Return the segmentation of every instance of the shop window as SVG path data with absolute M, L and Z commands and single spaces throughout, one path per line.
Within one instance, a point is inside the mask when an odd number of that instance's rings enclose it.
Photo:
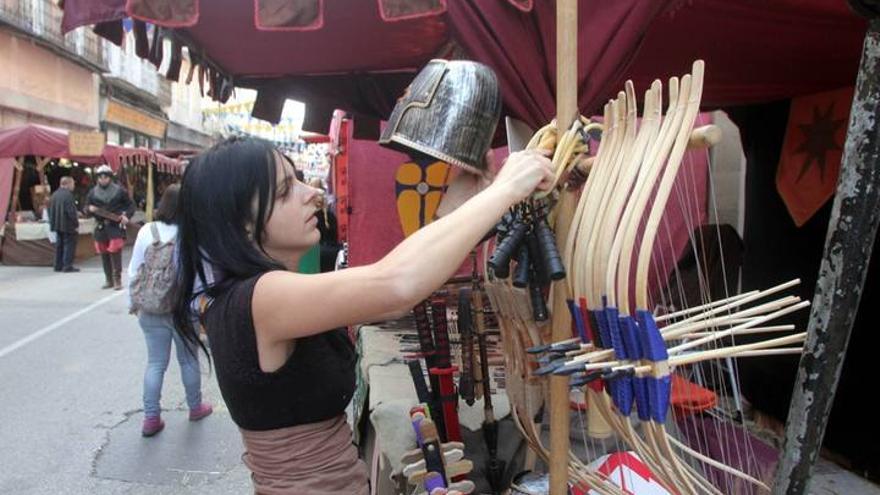
M 107 137 L 107 144 L 120 145 L 120 133 L 118 128 L 114 126 L 108 126 L 106 131 Z
M 124 129 L 120 129 L 119 133 L 120 145 L 127 147 L 136 147 L 135 134 L 132 132 Z

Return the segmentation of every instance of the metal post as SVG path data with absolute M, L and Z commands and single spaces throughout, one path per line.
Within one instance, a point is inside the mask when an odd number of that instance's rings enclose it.
M 813 466 L 820 449 L 860 299 L 880 218 L 880 18 L 871 19 L 866 36 L 855 91 L 840 174 L 808 327 L 808 335 L 789 411 L 784 447 L 776 474 L 774 494 L 807 494 Z

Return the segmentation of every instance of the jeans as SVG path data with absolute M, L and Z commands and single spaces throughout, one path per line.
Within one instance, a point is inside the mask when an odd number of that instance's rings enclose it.
M 196 409 L 201 403 L 201 379 L 198 359 L 190 350 L 196 351 L 197 347 L 187 344 L 176 331 L 171 314 L 156 314 L 141 312 L 137 315 L 139 323 L 143 331 L 147 347 L 148 360 L 144 378 L 143 400 L 145 417 L 159 416 L 161 411 L 160 404 L 161 392 L 164 376 L 169 362 L 172 339 L 174 342 L 177 358 L 186 395 L 186 401 L 190 410 Z
M 59 271 L 71 268 L 73 263 L 78 239 L 78 232 L 56 232 L 57 238 L 55 248 L 55 257 L 54 270 Z

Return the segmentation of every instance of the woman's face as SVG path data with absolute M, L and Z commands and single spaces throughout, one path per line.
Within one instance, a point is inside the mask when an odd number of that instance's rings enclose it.
M 263 248 L 271 255 L 283 263 L 289 256 L 303 253 L 320 241 L 320 233 L 317 227 L 317 220 L 319 191 L 297 180 L 292 165 L 286 160 L 276 154 L 276 181 L 275 200 L 272 213 L 265 225 Z

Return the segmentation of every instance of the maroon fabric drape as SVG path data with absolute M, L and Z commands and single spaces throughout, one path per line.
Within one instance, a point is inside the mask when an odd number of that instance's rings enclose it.
M 62 21 L 62 30 L 64 34 L 71 30 L 81 26 L 119 20 L 127 16 L 125 9 L 125 0 L 64 0 L 61 5 L 64 10 Z
M 645 36 L 642 46 L 625 77 L 632 78 L 639 88 L 646 88 L 652 80 L 686 72 L 694 59 L 703 59 L 707 65 L 702 102 L 703 108 L 761 103 L 831 90 L 854 84 L 867 25 L 865 20 L 851 12 L 845 0 L 698 0 L 670 9 L 655 19 Z M 622 86 L 624 78 L 616 84 Z
M 165 27 L 182 27 L 191 26 L 197 23 L 199 19 L 199 0 L 126 0 L 126 11 L 131 17 Z
M 457 0 L 446 4 L 446 15 L 412 16 L 413 11 L 387 10 L 404 0 L 324 2 L 324 28 L 310 31 L 261 31 L 254 26 L 254 0 L 215 0 L 200 2 L 198 24 L 180 30 L 187 40 L 242 85 L 261 88 L 270 80 L 292 92 L 309 93 L 309 102 L 354 111 L 358 116 L 387 117 L 387 95 L 398 83 L 382 84 L 383 99 L 362 91 L 359 85 L 344 86 L 331 81 L 334 76 L 347 77 L 369 73 L 377 80 L 391 73 L 411 78 L 431 57 L 442 56 L 450 30 L 468 57 L 493 67 L 499 78 L 508 113 L 537 128 L 555 116 L 555 2 L 522 0 Z M 656 79 L 687 73 L 697 57 L 706 61 L 703 108 L 764 102 L 825 91 L 852 84 L 856 73 L 867 23 L 849 11 L 846 0 L 666 0 L 580 0 L 579 5 L 579 108 L 586 115 L 598 113 L 605 101 L 619 91 L 628 77 L 634 80 L 639 95 Z M 66 0 L 63 28 L 104 21 L 95 29 L 121 39 L 121 18 L 126 17 L 125 0 Z M 442 6 L 442 0 L 422 0 L 406 8 Z M 401 21 L 385 22 L 388 14 L 406 14 Z
M 848 10 L 845 0 L 683 0 L 660 2 L 629 0 L 583 0 L 579 2 L 578 58 L 579 108 L 586 115 L 598 113 L 605 101 L 622 89 L 626 79 L 632 78 L 639 94 L 655 80 L 686 73 L 695 59 L 706 61 L 706 77 L 703 98 L 703 108 L 762 102 L 814 93 L 851 84 L 856 75 L 866 22 Z M 508 111 L 536 128 L 550 121 L 555 113 L 555 2 L 535 2 L 530 13 L 516 8 L 509 3 L 490 0 L 463 0 L 449 3 L 448 20 L 453 35 L 471 58 L 491 66 L 498 74 Z
M 537 129 L 555 117 L 555 2 L 535 2 L 531 12 L 525 12 L 509 3 L 492 0 L 462 0 L 449 3 L 448 18 L 452 34 L 471 58 L 491 66 L 499 77 L 503 96 L 510 113 Z M 648 26 L 666 6 L 666 2 L 648 2 L 636 0 L 597 0 L 588 2 L 580 2 L 578 39 L 579 105 L 582 110 L 600 108 L 609 81 L 617 81 L 633 57 Z
M 303 31 L 319 29 L 323 28 L 323 16 L 324 4 L 323 0 L 254 0 L 255 15 L 254 20 L 255 26 L 260 30 L 271 31 L 275 30 L 282 31 Z
M 447 0 L 377 0 L 380 15 L 383 20 L 389 22 L 441 14 L 446 11 L 447 5 Z
M 398 72 L 383 74 L 369 74 L 310 76 L 293 77 L 277 80 L 243 80 L 238 83 L 258 90 L 257 102 L 253 111 L 254 117 L 276 123 L 280 118 L 280 111 L 272 111 L 280 108 L 277 102 L 283 102 L 285 98 L 308 102 L 307 110 L 302 129 L 314 132 L 326 133 L 329 128 L 333 112 L 337 108 L 341 108 L 357 119 L 358 124 L 355 128 L 355 138 L 376 139 L 378 135 L 378 117 L 389 115 L 397 99 L 403 92 L 415 74 L 414 72 Z M 278 101 L 262 105 L 262 98 Z

